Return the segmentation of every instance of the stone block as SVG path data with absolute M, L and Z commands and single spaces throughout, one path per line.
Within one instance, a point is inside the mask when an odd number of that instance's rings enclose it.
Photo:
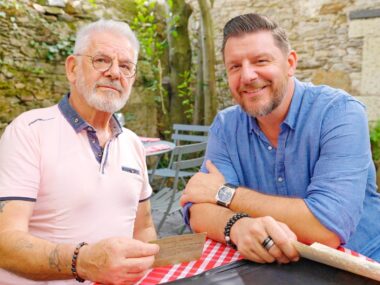
M 378 36 L 380 36 L 380 28 L 379 30 L 380 24 L 380 18 L 370 18 L 372 19 L 368 19 L 356 20 L 350 21 L 349 28 L 349 38 L 368 36 L 368 35 L 373 36 L 373 35 Z
M 351 80 L 348 73 L 345 72 L 340 70 L 330 70 L 332 71 L 317 70 L 314 74 L 312 78 L 312 82 L 315 84 L 324 84 L 329 85 L 333 87 L 342 89 L 348 92 L 351 92 Z
M 379 96 L 359 96 L 356 98 L 366 105 L 367 109 L 368 120 L 371 122 L 372 122 L 376 121 L 380 119 L 380 91 L 377 95 Z
M 346 4 L 344 3 L 340 3 L 336 2 L 334 3 L 330 3 L 322 5 L 322 6 L 320 9 L 320 14 L 323 15 L 331 14 L 335 15 L 342 11 L 345 8 Z
M 379 93 L 380 64 L 380 37 L 366 37 L 364 43 L 362 65 L 362 73 L 361 90 L 362 94 L 367 95 L 378 95 Z
M 64 13 L 62 9 L 57 7 L 51 7 L 47 6 L 43 8 L 45 8 L 45 13 L 49 15 L 60 15 Z
M 65 5 L 67 1 L 63 0 L 48 0 L 48 5 L 51 6 L 61 7 L 65 7 Z

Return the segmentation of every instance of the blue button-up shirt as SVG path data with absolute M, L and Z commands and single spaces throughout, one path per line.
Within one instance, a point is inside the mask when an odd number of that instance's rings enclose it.
M 375 170 L 371 155 L 368 124 L 364 106 L 354 98 L 343 91 L 325 86 L 315 86 L 310 83 L 303 83 L 295 79 L 295 89 L 289 111 L 281 127 L 277 148 L 272 145 L 260 129 L 255 118 L 244 112 L 239 105 L 230 107 L 218 113 L 210 129 L 206 159 L 211 160 L 223 174 L 227 182 L 252 189 L 266 194 L 302 198 L 310 210 L 321 223 L 340 237 L 342 244 L 351 249 L 380 260 L 380 224 L 378 220 L 380 213 L 380 197 L 376 190 Z M 204 164 L 201 171 L 206 171 Z

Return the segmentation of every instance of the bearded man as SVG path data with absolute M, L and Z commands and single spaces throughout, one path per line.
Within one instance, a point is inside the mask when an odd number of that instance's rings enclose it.
M 148 182 L 144 148 L 136 135 L 119 124 L 113 113 L 121 109 L 128 100 L 135 78 L 139 44 L 134 34 L 126 23 L 109 20 L 100 20 L 82 27 L 78 32 L 73 55 L 68 56 L 66 63 L 66 72 L 70 85 L 70 91 L 56 106 L 29 111 L 20 115 L 7 127 L 0 141 L 0 257 L 0 279 L 2 285 L 31 284 L 74 284 L 78 282 L 109 284 L 134 284 L 153 263 L 158 246 L 146 242 L 156 238 L 156 232 L 151 218 L 149 198 L 153 192 Z
M 376 219 L 380 214 L 380 197 L 376 190 L 375 168 L 371 155 L 367 117 L 363 105 L 344 91 L 325 86 L 318 86 L 297 80 L 294 76 L 297 63 L 297 54 L 291 48 L 285 31 L 276 23 L 265 16 L 256 14 L 245 14 L 232 19 L 225 25 L 222 51 L 230 89 L 233 97 L 238 104 L 219 112 L 210 129 L 206 160 L 201 173 L 196 174 L 188 183 L 181 200 L 192 229 L 198 232 L 207 232 L 210 237 L 238 249 L 243 256 L 257 262 L 274 262 L 285 263 L 298 260 L 291 245 L 295 235 L 298 240 L 307 244 L 318 242 L 333 247 L 341 245 L 380 261 L 380 224 Z

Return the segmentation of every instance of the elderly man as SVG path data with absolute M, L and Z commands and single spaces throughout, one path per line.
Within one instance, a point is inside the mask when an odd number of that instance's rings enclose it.
M 151 217 L 149 197 L 152 191 L 148 183 L 144 149 L 137 136 L 130 131 L 121 127 L 113 114 L 124 106 L 128 99 L 135 77 L 139 45 L 135 36 L 127 24 L 110 20 L 101 20 L 82 27 L 77 35 L 74 51 L 66 60 L 66 72 L 70 85 L 70 91 L 57 105 L 47 108 L 34 110 L 21 114 L 7 128 L 0 141 L 0 257 L 0 280 L 2 285 L 53 284 L 74 284 L 88 280 L 106 284 L 131 284 L 143 276 L 154 260 L 154 256 L 159 250 L 158 246 L 146 242 L 157 237 Z
M 244 256 L 258 262 L 287 262 L 295 256 L 289 246 L 292 239 L 289 229 L 304 243 L 320 242 L 333 247 L 343 245 L 380 261 L 380 223 L 376 220 L 380 213 L 380 199 L 376 190 L 374 165 L 371 156 L 368 127 L 364 106 L 346 92 L 326 86 L 318 86 L 298 81 L 294 76 L 298 57 L 290 47 L 285 31 L 267 17 L 256 14 L 248 14 L 235 17 L 227 23 L 224 29 L 223 54 L 230 90 L 238 105 L 219 112 L 211 127 L 204 171 L 193 177 L 187 186 L 181 202 L 190 206 L 190 224 L 195 231 L 207 231 L 211 237 L 237 247 Z

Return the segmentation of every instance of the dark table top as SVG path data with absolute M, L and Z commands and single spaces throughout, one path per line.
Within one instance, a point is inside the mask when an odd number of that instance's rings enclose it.
M 301 285 L 340 285 L 344 284 L 351 285 L 371 285 L 380 284 L 380 282 L 345 271 L 303 258 L 299 262 L 288 264 L 260 264 L 243 260 L 237 261 L 227 265 L 218 267 L 195 276 L 170 282 L 163 284 L 194 285 L 247 285 Z

